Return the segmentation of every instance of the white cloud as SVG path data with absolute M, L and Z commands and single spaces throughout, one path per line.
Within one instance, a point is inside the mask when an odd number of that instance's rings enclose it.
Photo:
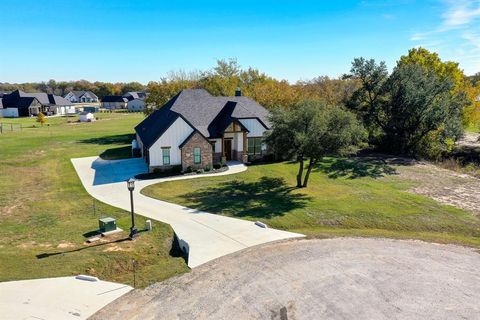
M 447 2 L 448 6 L 448 10 L 443 14 L 444 21 L 443 22 L 444 26 L 449 27 L 454 27 L 466 25 L 473 21 L 475 18 L 480 17 L 480 1 L 461 1 L 451 1 L 451 0 Z
M 440 50 L 452 60 L 458 61 L 467 74 L 479 72 L 480 66 L 479 60 L 480 56 L 480 0 L 444 0 L 445 9 L 441 16 L 441 23 L 434 29 L 429 31 L 413 33 L 409 40 L 416 42 L 418 46 L 423 46 L 427 48 Z

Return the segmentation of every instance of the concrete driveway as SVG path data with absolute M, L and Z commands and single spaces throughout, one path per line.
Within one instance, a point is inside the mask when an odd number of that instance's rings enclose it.
M 141 194 L 140 190 L 149 185 L 166 181 L 204 177 L 209 175 L 196 175 L 194 176 L 177 176 L 177 177 L 137 181 L 134 195 L 135 211 L 139 214 L 171 225 L 179 239 L 181 247 L 188 251 L 188 265 L 192 268 L 219 257 L 256 245 L 278 240 L 299 237 L 304 235 L 267 228 L 262 228 L 249 221 L 226 217 L 195 210 L 174 204 L 150 198 Z M 90 195 L 107 204 L 130 211 L 130 200 L 125 180 L 148 170 L 142 158 L 109 161 L 94 157 L 71 159 L 73 164 L 85 188 Z M 214 175 L 225 175 L 239 173 L 248 169 L 242 163 L 230 163 L 229 170 Z
M 5 282 L 0 283 L 0 318 L 5 320 L 10 319 L 44 319 L 55 320 L 74 319 L 78 320 L 82 319 L 86 319 L 104 306 L 133 289 L 132 287 L 126 285 L 104 281 L 89 281 L 76 279 L 75 277 L 61 277 L 57 278 L 52 278 L 29 280 Z
M 216 260 L 194 269 L 189 273 L 153 285 L 143 290 L 134 290 L 101 310 L 91 319 L 230 319 L 364 319 L 368 320 L 389 319 L 480 319 L 480 254 L 473 249 L 449 245 L 432 244 L 418 241 L 404 241 L 385 239 L 338 238 L 322 240 L 295 240 L 267 244 L 248 249 Z

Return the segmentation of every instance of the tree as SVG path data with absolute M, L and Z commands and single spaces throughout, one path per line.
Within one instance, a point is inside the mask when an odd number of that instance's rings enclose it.
M 388 78 L 388 73 L 386 65 L 383 61 L 377 64 L 374 59 L 367 60 L 363 58 L 356 58 L 352 63 L 351 73 L 348 77 L 355 79 L 360 83 L 360 87 L 355 91 L 347 105 L 350 109 L 356 112 L 362 120 L 369 133 L 369 140 L 371 143 L 375 143 L 379 134 L 378 129 L 379 125 L 378 110 L 380 106 L 385 98 L 383 94 L 383 87 Z
M 41 112 L 39 113 L 38 113 L 36 118 L 36 122 L 40 123 L 43 126 L 47 121 L 47 119 L 45 115 Z
M 436 74 L 440 79 L 452 82 L 452 90 L 454 90 L 458 93 L 464 89 L 465 81 L 465 76 L 458 63 L 450 61 L 442 61 L 437 53 L 428 51 L 427 49 L 419 47 L 421 48 L 414 48 L 409 50 L 407 55 L 401 57 L 397 64 L 399 66 L 403 64 L 413 64 L 421 66 L 427 70 Z
M 383 91 L 388 98 L 380 104 L 380 108 L 375 111 L 378 122 L 384 133 L 383 146 L 395 153 L 417 155 L 421 153 L 418 147 L 422 141 L 430 135 L 437 138 L 437 142 L 445 145 L 448 139 L 457 140 L 463 132 L 461 115 L 465 100 L 463 95 L 454 93 L 452 89 L 454 85 L 448 78 L 440 78 L 436 73 L 416 64 L 409 64 L 399 63 L 385 84 Z M 434 141 L 430 141 L 427 145 L 433 145 Z M 432 134 L 438 132 L 442 134 Z
M 297 187 L 307 187 L 311 171 L 322 158 L 328 155 L 333 155 L 337 156 L 355 152 L 362 143 L 365 137 L 363 128 L 353 114 L 339 107 L 330 107 L 319 101 L 309 100 L 298 104 L 291 108 L 281 108 L 274 110 L 271 117 L 272 129 L 266 137 L 266 142 L 273 151 L 290 159 L 296 159 L 299 164 L 297 176 Z M 305 175 L 304 170 L 306 160 L 309 161 Z

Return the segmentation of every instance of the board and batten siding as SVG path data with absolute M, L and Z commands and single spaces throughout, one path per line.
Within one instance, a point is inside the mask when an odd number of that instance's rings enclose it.
M 222 144 L 222 139 L 209 139 L 209 141 L 214 142 L 214 152 L 217 153 L 221 153 L 222 149 L 221 142 Z
M 186 123 L 183 119 L 179 117 L 175 121 L 149 149 L 150 166 L 163 166 L 162 147 L 170 147 L 170 165 L 177 165 L 181 164 L 181 151 L 179 148 L 179 146 L 193 131 L 192 127 Z
M 262 137 L 264 133 L 266 130 L 264 126 L 256 119 L 239 119 L 239 120 L 242 124 L 244 126 L 248 129 L 247 137 Z

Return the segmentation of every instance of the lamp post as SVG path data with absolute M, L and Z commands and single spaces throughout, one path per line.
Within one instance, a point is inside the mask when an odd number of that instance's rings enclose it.
M 132 239 L 138 235 L 138 231 L 135 225 L 134 214 L 133 194 L 133 193 L 135 186 L 135 181 L 133 178 L 129 178 L 131 179 L 127 180 L 127 187 L 130 192 L 131 208 L 131 215 L 132 225 L 130 229 L 130 233 L 129 235 L 130 239 Z

